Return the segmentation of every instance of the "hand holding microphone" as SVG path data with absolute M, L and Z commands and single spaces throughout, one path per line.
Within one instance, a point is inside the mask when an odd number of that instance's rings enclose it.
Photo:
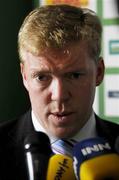
M 112 151 L 111 147 L 108 142 L 104 139 L 100 138 L 91 138 L 93 139 L 89 139 L 82 141 L 83 142 L 77 144 L 74 148 L 73 154 L 74 156 L 74 169 L 77 180 L 119 180 L 119 155 Z

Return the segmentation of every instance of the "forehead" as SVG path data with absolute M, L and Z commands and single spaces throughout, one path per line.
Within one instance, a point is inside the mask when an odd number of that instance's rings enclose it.
M 88 53 L 87 44 L 85 43 L 73 43 L 75 44 L 68 45 L 64 48 L 60 49 L 45 49 L 40 55 L 36 56 L 28 52 L 25 53 L 25 64 L 27 64 L 32 68 L 38 68 L 41 70 L 46 70 L 50 69 L 52 72 L 55 68 L 55 70 L 59 71 L 64 69 L 69 70 L 73 68 L 74 67 L 86 65 L 84 64 L 88 61 L 89 61 L 90 58 Z

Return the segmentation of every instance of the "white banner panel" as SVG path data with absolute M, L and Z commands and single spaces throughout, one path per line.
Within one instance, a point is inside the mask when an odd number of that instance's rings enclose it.
M 104 49 L 103 53 L 104 55 L 104 59 L 106 67 L 119 67 L 119 25 L 111 25 L 109 26 L 105 26 L 104 28 L 104 32 L 103 39 L 104 37 L 103 43 L 104 41 L 103 45 L 103 49 Z
M 117 0 L 103 0 L 103 17 L 107 19 L 112 18 L 110 19 L 114 18 L 118 18 L 119 17 L 117 5 Z
M 118 117 L 119 115 L 119 75 L 117 74 L 113 75 L 115 74 L 111 75 L 105 75 L 105 81 L 104 79 L 105 83 L 104 94 L 105 99 L 104 104 L 105 116 L 109 116 Z

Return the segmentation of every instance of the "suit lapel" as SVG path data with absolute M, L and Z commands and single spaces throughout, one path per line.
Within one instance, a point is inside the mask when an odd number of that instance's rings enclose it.
M 113 147 L 115 147 L 115 143 L 117 138 L 119 135 L 119 126 L 117 124 L 110 122 L 106 120 L 100 119 L 96 114 L 96 126 L 97 132 L 99 136 L 107 139 L 112 146 Z
M 24 140 L 24 139 L 27 135 L 35 132 L 32 122 L 31 114 L 31 110 L 30 109 L 27 113 L 20 118 L 18 125 L 17 140 L 21 142 L 21 144 Z

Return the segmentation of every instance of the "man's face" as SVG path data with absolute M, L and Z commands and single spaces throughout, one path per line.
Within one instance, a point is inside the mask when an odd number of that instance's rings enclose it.
M 24 64 L 21 64 L 21 70 L 24 84 L 29 94 L 33 111 L 39 121 L 49 134 L 60 138 L 64 138 L 72 136 L 79 131 L 86 122 L 90 116 L 92 112 L 92 106 L 94 98 L 95 91 L 95 87 L 100 84 L 103 78 L 104 68 L 102 59 L 97 63 L 90 57 L 85 43 L 75 44 L 66 47 L 68 48 L 61 50 L 48 50 L 41 55 L 35 56 L 28 52 L 24 52 Z

